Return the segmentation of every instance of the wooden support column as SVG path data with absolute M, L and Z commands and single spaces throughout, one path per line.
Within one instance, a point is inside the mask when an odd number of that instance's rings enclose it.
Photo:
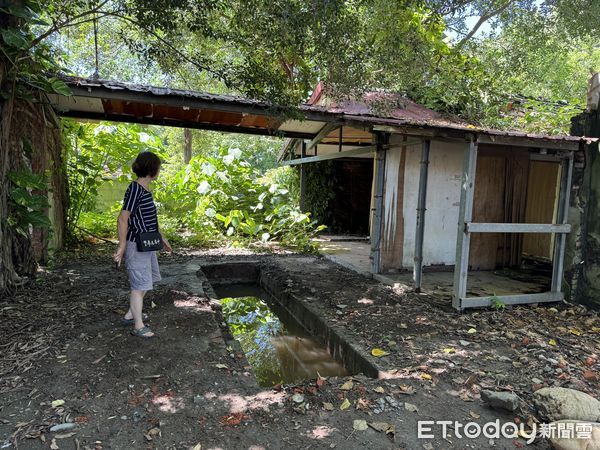
M 423 140 L 420 165 L 420 172 L 418 198 L 417 205 L 416 230 L 414 258 L 413 277 L 416 292 L 420 292 L 422 282 L 423 254 L 423 247 L 425 223 L 426 199 L 427 189 L 428 171 L 430 147 L 431 140 Z
M 570 199 L 573 164 L 573 153 L 567 158 L 563 159 L 561 166 L 561 174 L 557 218 L 557 224 L 567 224 L 568 220 L 568 214 Z M 564 258 L 567 234 L 561 233 L 555 237 L 553 265 L 551 288 L 551 292 L 556 293 L 560 293 L 562 288 L 562 284 L 564 265 Z
M 463 310 L 462 299 L 466 297 L 469 259 L 470 235 L 467 228 L 467 223 L 472 221 L 472 214 L 475 182 L 476 166 L 478 149 L 476 139 L 473 137 L 465 150 L 461 191 L 456 248 L 456 255 L 454 275 L 454 284 L 453 307 L 458 310 Z
M 300 164 L 300 209 L 302 212 L 306 212 L 306 164 Z M 301 142 L 301 158 L 306 158 L 306 143 L 303 139 Z
M 371 271 L 376 274 L 381 272 L 381 240 L 382 228 L 383 206 L 383 199 L 385 167 L 386 153 L 385 146 L 388 142 L 389 138 L 389 134 L 385 133 L 377 132 L 375 136 L 376 143 L 375 166 L 374 201 L 373 220 L 371 230 Z

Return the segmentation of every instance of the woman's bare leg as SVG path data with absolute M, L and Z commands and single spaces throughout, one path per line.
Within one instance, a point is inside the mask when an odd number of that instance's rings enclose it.
M 133 320 L 134 318 L 131 307 L 131 305 L 124 317 L 124 319 L 129 320 Z M 139 291 L 137 292 L 142 292 L 142 299 L 144 298 L 147 291 Z M 131 304 L 131 296 L 132 294 L 130 294 L 130 306 Z M 133 293 L 133 291 L 131 292 Z
M 134 329 L 140 329 L 145 326 L 142 319 L 143 299 L 146 291 L 136 290 L 132 290 L 130 296 L 130 311 L 134 320 Z M 153 335 L 153 333 L 149 333 L 149 335 Z

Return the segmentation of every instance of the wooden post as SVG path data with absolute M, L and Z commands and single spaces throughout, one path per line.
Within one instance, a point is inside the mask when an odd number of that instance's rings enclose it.
M 573 164 L 573 153 L 567 158 L 563 159 L 561 166 L 561 175 L 559 196 L 557 218 L 557 224 L 567 224 L 568 220 L 568 214 L 570 199 Z M 564 266 L 564 257 L 566 242 L 566 234 L 562 233 L 555 237 L 552 277 L 551 288 L 551 292 L 557 293 L 561 292 Z
M 306 212 L 306 164 L 300 164 L 300 208 L 302 212 Z M 303 139 L 301 142 L 301 158 L 306 158 L 306 143 Z
M 193 139 L 192 130 L 188 128 L 184 128 L 184 153 L 183 158 L 184 164 L 188 164 L 190 161 L 192 157 L 192 149 Z
M 418 198 L 417 209 L 414 259 L 413 278 L 415 285 L 415 292 L 421 292 L 423 261 L 423 248 L 425 221 L 426 201 L 428 173 L 429 156 L 431 140 L 425 140 L 423 141 L 420 165 L 420 172 Z
M 338 152 L 340 152 L 342 151 L 343 141 L 343 126 L 340 126 L 339 131 L 339 137 L 338 148 Z
M 466 297 L 468 268 L 469 264 L 470 236 L 466 224 L 472 221 L 472 215 L 475 181 L 477 154 L 477 140 L 473 137 L 465 150 L 460 203 L 458 223 L 454 277 L 454 284 L 453 307 L 458 310 L 462 310 L 462 299 Z
M 381 240 L 383 208 L 383 202 L 385 163 L 386 152 L 384 147 L 387 143 L 389 139 L 389 134 L 377 132 L 375 136 L 377 149 L 375 159 L 375 174 L 374 193 L 375 201 L 373 215 L 373 220 L 371 230 L 371 267 L 372 273 L 380 273 L 381 269 Z

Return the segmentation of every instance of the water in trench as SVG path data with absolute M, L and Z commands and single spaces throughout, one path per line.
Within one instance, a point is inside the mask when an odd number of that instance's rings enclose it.
M 283 308 L 269 298 L 265 291 L 255 284 L 238 284 L 232 285 L 214 286 L 214 290 L 221 301 L 224 316 L 233 335 L 240 343 L 252 368 L 259 385 L 269 387 L 279 383 L 291 383 L 306 379 L 317 377 L 317 373 L 323 376 L 342 376 L 347 375 L 346 369 L 331 357 L 327 349 L 309 335 L 295 319 Z

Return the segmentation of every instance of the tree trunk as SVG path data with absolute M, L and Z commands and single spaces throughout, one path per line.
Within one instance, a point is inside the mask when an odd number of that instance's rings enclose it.
M 8 63 L 4 58 L 0 58 L 0 91 L 8 94 L 6 98 L 0 96 L 0 296 L 10 292 L 21 282 L 15 266 L 25 262 L 26 245 L 18 237 L 10 225 L 10 218 L 9 195 L 11 188 L 8 175 L 16 159 L 12 148 L 11 131 L 12 119 L 14 108 L 14 83 L 7 77 Z M 16 258 L 15 253 L 22 252 L 22 257 Z M 1 24 L 6 20 L 0 20 Z
M 16 75 L 14 67 L 1 52 L 0 54 L 0 101 L 0 297 L 11 294 L 23 281 L 23 277 L 30 277 L 35 274 L 37 267 L 37 259 L 44 259 L 47 255 L 48 230 L 29 227 L 25 232 L 18 232 L 15 222 L 14 213 L 11 209 L 10 195 L 14 188 L 9 178 L 10 173 L 26 168 L 37 174 L 50 173 L 50 187 L 53 193 L 54 206 L 53 213 L 55 248 L 62 247 L 62 235 L 64 228 L 64 209 L 66 205 L 65 174 L 61 152 L 62 144 L 59 124 L 52 111 L 46 108 L 39 93 L 30 92 L 37 100 L 24 99 L 16 96 Z M 0 29 L 18 27 L 17 17 L 0 13 Z M 44 189 L 34 194 L 48 196 L 48 189 Z M 34 253 L 33 241 L 37 245 Z
M 192 145 L 193 141 L 192 130 L 185 127 L 184 132 L 184 154 L 183 158 L 184 164 L 188 164 L 190 161 L 192 157 Z

